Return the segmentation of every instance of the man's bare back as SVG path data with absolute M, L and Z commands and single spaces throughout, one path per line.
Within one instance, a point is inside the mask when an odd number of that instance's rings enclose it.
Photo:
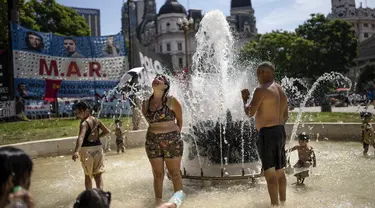
M 256 89 L 256 93 L 260 94 L 262 99 L 259 107 L 256 113 L 255 117 L 256 123 L 256 127 L 258 131 L 264 127 L 268 127 L 272 126 L 283 125 L 285 120 L 285 109 L 287 109 L 287 99 L 285 94 L 283 90 L 280 85 L 275 82 L 271 83 L 265 84 Z
M 258 150 L 264 172 L 271 201 L 271 205 L 278 205 L 280 196 L 280 201 L 285 202 L 286 200 L 286 177 L 283 169 L 286 165 L 285 146 L 285 141 L 286 135 L 284 125 L 288 116 L 287 99 L 285 94 L 280 85 L 279 85 L 274 81 L 275 75 L 275 68 L 270 62 L 264 62 L 259 65 L 256 71 L 258 80 L 261 86 L 256 89 L 250 104 L 246 105 L 250 94 L 248 88 L 241 91 L 242 98 L 245 105 L 244 109 L 246 114 L 250 117 L 255 116 L 256 127 L 258 131 Z

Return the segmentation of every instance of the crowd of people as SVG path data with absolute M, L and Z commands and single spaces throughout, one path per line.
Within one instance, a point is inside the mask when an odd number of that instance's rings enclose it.
M 146 136 L 145 151 L 149 160 L 154 178 L 153 183 L 156 206 L 162 208 L 179 207 L 184 199 L 183 184 L 180 168 L 183 151 L 183 142 L 181 138 L 181 132 L 183 124 L 182 106 L 178 100 L 169 94 L 170 86 L 170 81 L 167 76 L 159 74 L 152 81 L 153 94 L 142 102 L 142 113 L 149 125 Z M 270 62 L 264 62 L 257 67 L 257 75 L 260 86 L 256 88 L 250 101 L 250 92 L 247 88 L 241 91 L 245 113 L 250 117 L 255 116 L 256 127 L 259 137 L 257 143 L 263 171 L 267 184 L 271 204 L 276 206 L 285 203 L 287 183 L 284 169 L 286 165 L 286 152 L 285 148 L 286 134 L 284 126 L 288 118 L 288 105 L 287 96 L 279 84 L 275 80 L 275 68 Z M 110 207 L 112 193 L 104 191 L 102 176 L 104 170 L 104 156 L 102 144 L 100 139 L 109 134 L 110 130 L 97 118 L 92 115 L 90 105 L 85 102 L 79 102 L 75 107 L 76 116 L 80 119 L 79 133 L 72 158 L 75 161 L 80 160 L 85 175 L 84 182 L 86 190 L 79 195 L 74 204 L 74 208 L 85 207 Z M 35 207 L 35 202 L 31 194 L 27 191 L 30 186 L 30 177 L 32 172 L 33 164 L 28 155 L 21 150 L 13 147 L 2 147 L 0 151 L 0 163 L 1 167 L 0 176 L 1 181 L 0 188 L 0 207 L 4 207 L 10 204 L 18 197 L 24 201 L 29 208 Z M 163 193 L 163 182 L 165 175 L 165 166 L 173 184 L 174 194 L 167 203 L 162 203 Z M 121 121 L 116 121 L 116 143 L 118 147 L 117 152 L 124 151 L 123 133 L 121 129 Z M 304 139 L 300 145 L 291 149 L 300 151 L 312 150 Z M 306 161 L 311 161 L 310 156 L 302 155 L 300 165 L 305 165 Z M 94 179 L 97 188 L 93 188 L 92 179 Z

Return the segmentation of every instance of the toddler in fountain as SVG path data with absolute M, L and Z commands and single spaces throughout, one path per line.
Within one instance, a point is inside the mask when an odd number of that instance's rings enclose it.
M 364 148 L 363 154 L 366 155 L 367 155 L 369 148 L 370 144 L 371 145 L 375 148 L 375 141 L 374 130 L 371 123 L 370 123 L 372 119 L 372 114 L 369 112 L 361 112 L 360 115 L 362 120 L 361 131 L 361 140 L 363 144 L 363 150 Z
M 116 119 L 115 122 L 116 127 L 115 131 L 116 141 L 117 149 L 117 153 L 121 152 L 119 151 L 121 150 L 123 154 L 125 150 L 124 139 L 124 134 L 125 134 L 121 129 L 122 125 L 122 121 L 118 119 Z
M 308 143 L 310 139 L 309 136 L 304 133 L 298 134 L 299 144 L 288 150 L 288 152 L 293 152 L 291 151 L 297 150 L 298 152 L 298 158 L 299 158 L 297 162 L 294 166 L 294 168 L 309 168 L 312 164 L 314 168 L 315 166 L 316 168 L 316 160 L 315 153 L 313 149 Z

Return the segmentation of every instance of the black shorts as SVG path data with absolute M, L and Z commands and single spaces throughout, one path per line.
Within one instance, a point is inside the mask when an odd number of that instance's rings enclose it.
M 278 125 L 280 126 L 264 127 L 259 130 L 258 146 L 258 150 L 262 163 L 262 167 L 264 171 L 271 168 L 275 168 L 275 170 L 283 169 L 286 165 L 285 144 L 285 138 L 286 140 L 285 130 L 283 125 Z

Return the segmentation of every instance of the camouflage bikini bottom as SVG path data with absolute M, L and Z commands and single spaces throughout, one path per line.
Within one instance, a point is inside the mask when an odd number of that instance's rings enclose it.
M 158 133 L 156 134 L 151 132 L 147 132 L 146 139 L 145 147 L 147 155 L 149 159 L 162 158 L 173 159 L 171 158 L 181 157 L 183 153 L 183 142 L 181 138 L 180 132 L 176 131 L 172 132 L 164 133 Z

